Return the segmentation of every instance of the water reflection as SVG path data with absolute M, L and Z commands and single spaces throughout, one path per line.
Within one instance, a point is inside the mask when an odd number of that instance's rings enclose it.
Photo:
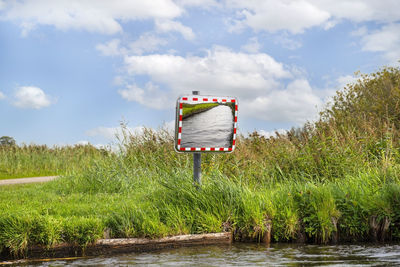
M 232 110 L 229 106 L 221 105 L 195 115 L 182 119 L 182 134 L 181 143 L 182 147 L 230 147 L 232 144 L 234 120 Z
M 74 260 L 72 261 L 59 261 L 31 264 L 26 264 L 25 266 L 126 266 L 134 265 L 145 266 L 230 266 L 306 266 L 346 266 L 350 265 L 369 266 L 396 266 L 400 265 L 400 245 L 345 245 L 329 246 L 307 245 L 279 244 L 272 244 L 269 249 L 262 245 L 251 244 L 236 243 L 230 246 L 215 246 L 184 248 L 165 250 L 149 253 L 136 253 L 112 256 L 113 257 L 100 257 Z

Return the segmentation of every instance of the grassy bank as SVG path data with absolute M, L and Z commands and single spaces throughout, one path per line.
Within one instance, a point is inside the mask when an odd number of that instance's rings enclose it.
M 208 172 L 204 177 L 201 190 L 196 190 L 192 184 L 192 175 L 190 170 L 165 170 L 166 174 L 160 175 L 156 169 L 151 170 L 142 168 L 132 169 L 110 162 L 108 166 L 100 165 L 88 171 L 45 184 L 0 188 L 0 241 L 1 249 L 21 256 L 30 245 L 40 244 L 48 247 L 64 242 L 84 246 L 102 237 L 147 237 L 152 238 L 179 234 L 233 231 L 237 240 L 260 240 L 268 224 L 272 224 L 272 236 L 274 241 L 324 242 L 339 241 L 399 240 L 400 206 L 400 185 L 395 170 L 391 175 L 373 169 L 353 176 L 348 175 L 336 181 L 319 182 L 307 181 L 284 181 L 261 185 L 243 176 L 231 178 L 218 171 Z
M 255 132 L 247 137 L 239 136 L 235 153 L 223 155 L 217 154 L 206 154 L 202 155 L 203 184 L 197 191 L 192 184 L 192 155 L 174 153 L 173 148 L 173 137 L 165 131 L 154 132 L 147 129 L 142 136 L 131 136 L 121 143 L 121 154 L 107 154 L 95 160 L 80 170 L 72 171 L 62 178 L 45 184 L 8 187 L 0 187 L 0 249 L 5 253 L 23 254 L 30 245 L 39 244 L 49 247 L 62 241 L 84 246 L 101 237 L 157 237 L 181 234 L 232 231 L 236 240 L 260 240 L 266 229 L 272 224 L 272 241 L 287 242 L 315 242 L 400 240 L 400 144 L 399 140 L 400 94 L 400 71 L 396 69 L 384 69 L 378 73 L 360 77 L 360 81 L 338 93 L 332 104 L 322 113 L 319 121 L 271 138 L 265 138 Z
M 213 108 L 219 105 L 220 104 L 214 103 L 204 103 L 202 104 L 183 104 L 182 117 L 185 118 L 186 118 L 194 114 L 200 113 Z

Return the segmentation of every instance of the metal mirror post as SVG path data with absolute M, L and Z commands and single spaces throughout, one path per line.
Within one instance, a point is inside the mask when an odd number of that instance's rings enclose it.
M 193 177 L 195 186 L 200 186 L 201 184 L 201 153 L 193 153 Z M 195 95 L 200 95 L 200 92 L 198 91 L 192 91 L 192 94 Z

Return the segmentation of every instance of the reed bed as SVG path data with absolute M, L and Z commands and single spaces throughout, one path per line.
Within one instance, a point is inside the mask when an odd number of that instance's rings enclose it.
M 49 147 L 45 145 L 32 145 L 23 145 L 19 146 L 15 145 L 0 145 L 0 179 L 31 177 L 53 175 L 60 175 L 65 174 L 69 171 L 74 170 L 80 170 L 89 165 L 94 160 L 99 159 L 110 153 L 108 150 L 102 149 L 98 149 L 91 145 L 57 146 Z
M 399 126 L 397 120 L 400 114 L 400 70 L 386 67 L 377 73 L 361 76 L 359 81 L 341 91 L 321 115 L 321 120 L 267 139 L 255 132 L 246 137 L 239 135 L 236 152 L 229 154 L 204 154 L 202 158 L 203 182 L 199 189 L 192 185 L 192 155 L 175 153 L 173 149 L 173 136 L 165 130 L 153 131 L 147 128 L 142 135 L 123 135 L 118 153 L 103 153 L 84 164 L 84 168 L 71 170 L 60 178 L 46 184 L 5 187 L 0 187 L 0 252 L 22 257 L 32 245 L 41 245 L 48 248 L 64 241 L 84 247 L 100 237 L 146 237 L 151 238 L 181 234 L 232 231 L 235 241 L 261 241 L 267 230 L 271 228 L 272 240 L 278 242 L 307 242 L 314 243 L 400 240 L 400 157 Z M 376 99 L 377 95 L 385 99 Z

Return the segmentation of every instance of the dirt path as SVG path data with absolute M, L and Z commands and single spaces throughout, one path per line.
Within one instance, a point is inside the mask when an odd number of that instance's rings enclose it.
M 26 178 L 10 179 L 0 180 L 0 186 L 4 185 L 23 184 L 28 183 L 32 183 L 45 182 L 50 181 L 58 177 L 59 176 L 48 176 L 44 177 L 36 177 Z

